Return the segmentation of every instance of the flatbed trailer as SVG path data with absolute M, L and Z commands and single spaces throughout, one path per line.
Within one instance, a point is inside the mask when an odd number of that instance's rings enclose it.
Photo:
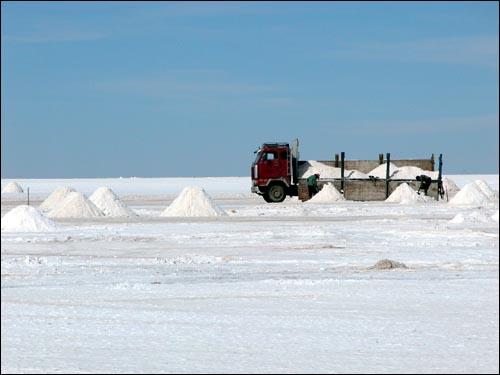
M 368 178 L 347 178 L 343 177 L 337 178 L 320 178 L 318 185 L 320 188 L 327 183 L 332 183 L 338 191 L 342 193 L 347 200 L 366 201 L 370 201 L 374 200 L 378 201 L 387 199 L 397 187 L 403 183 L 406 183 L 415 190 L 419 190 L 420 182 L 415 179 L 409 179 L 391 178 L 390 163 L 390 154 L 386 153 L 387 162 L 386 177 L 382 178 L 371 176 Z M 442 153 L 439 157 L 438 179 L 431 179 L 431 184 L 428 190 L 428 195 L 438 200 L 444 198 L 444 192 L 442 180 Z M 309 196 L 306 178 L 300 178 L 298 184 L 298 198 L 303 201 L 309 200 Z M 345 163 L 340 163 L 341 173 L 342 177 L 344 174 L 344 170 Z

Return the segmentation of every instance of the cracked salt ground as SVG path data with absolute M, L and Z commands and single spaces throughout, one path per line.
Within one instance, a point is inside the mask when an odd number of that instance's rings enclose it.
M 307 373 L 316 372 L 369 373 L 498 373 L 499 312 L 498 201 L 456 205 L 445 202 L 398 203 L 345 201 L 306 204 L 288 199 L 281 205 L 266 205 L 248 193 L 248 179 L 174 179 L 180 187 L 206 183 L 206 191 L 228 217 L 165 217 L 142 215 L 134 218 L 52 218 L 59 228 L 45 232 L 2 232 L 2 373 L 40 372 L 45 373 L 249 373 Z M 106 182 L 119 194 L 131 194 L 126 205 L 159 213 L 177 196 L 173 193 L 167 200 L 154 196 L 160 189 L 149 180 L 107 181 L 71 180 L 71 186 L 87 195 Z M 457 177 L 461 188 L 481 178 L 498 193 L 498 176 Z M 370 269 L 383 259 L 401 263 L 408 268 Z M 2 217 L 20 204 L 21 200 L 2 198 Z M 40 181 L 40 203 L 54 188 L 45 181 Z M 37 192 L 37 180 L 19 182 Z M 53 181 L 56 186 L 69 186 L 69 181 Z M 165 178 L 156 182 L 170 187 Z

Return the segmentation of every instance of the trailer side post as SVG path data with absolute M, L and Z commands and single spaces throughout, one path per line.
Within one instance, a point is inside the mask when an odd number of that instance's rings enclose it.
M 345 159 L 345 152 L 341 152 L 341 193 L 344 194 L 344 177 Z
M 386 194 L 386 200 L 389 196 L 389 188 L 390 180 L 389 182 L 390 174 L 390 153 L 387 153 L 386 156 Z
M 438 190 L 436 200 L 440 201 L 439 200 L 440 193 L 442 190 L 442 154 L 440 154 L 439 157 L 439 167 L 438 172 L 439 170 L 438 177 Z M 434 157 L 434 154 L 433 155 Z

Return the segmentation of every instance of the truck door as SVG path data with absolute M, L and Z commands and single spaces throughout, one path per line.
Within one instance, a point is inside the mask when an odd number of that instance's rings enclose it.
M 283 178 L 287 179 L 289 172 L 288 168 L 289 164 L 289 158 L 288 151 L 285 149 L 272 150 L 274 151 L 269 150 L 262 153 L 259 165 L 259 178 L 270 179 L 279 179 Z
M 278 151 L 264 151 L 262 153 L 259 165 L 259 178 L 271 179 L 280 178 L 281 176 L 281 162 L 278 156 Z

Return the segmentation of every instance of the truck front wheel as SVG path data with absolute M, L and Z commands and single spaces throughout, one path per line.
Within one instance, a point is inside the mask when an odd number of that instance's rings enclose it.
M 269 187 L 267 191 L 264 195 L 264 199 L 268 202 L 273 203 L 278 203 L 284 201 L 284 200 L 286 196 L 284 187 L 280 184 L 274 184 Z

